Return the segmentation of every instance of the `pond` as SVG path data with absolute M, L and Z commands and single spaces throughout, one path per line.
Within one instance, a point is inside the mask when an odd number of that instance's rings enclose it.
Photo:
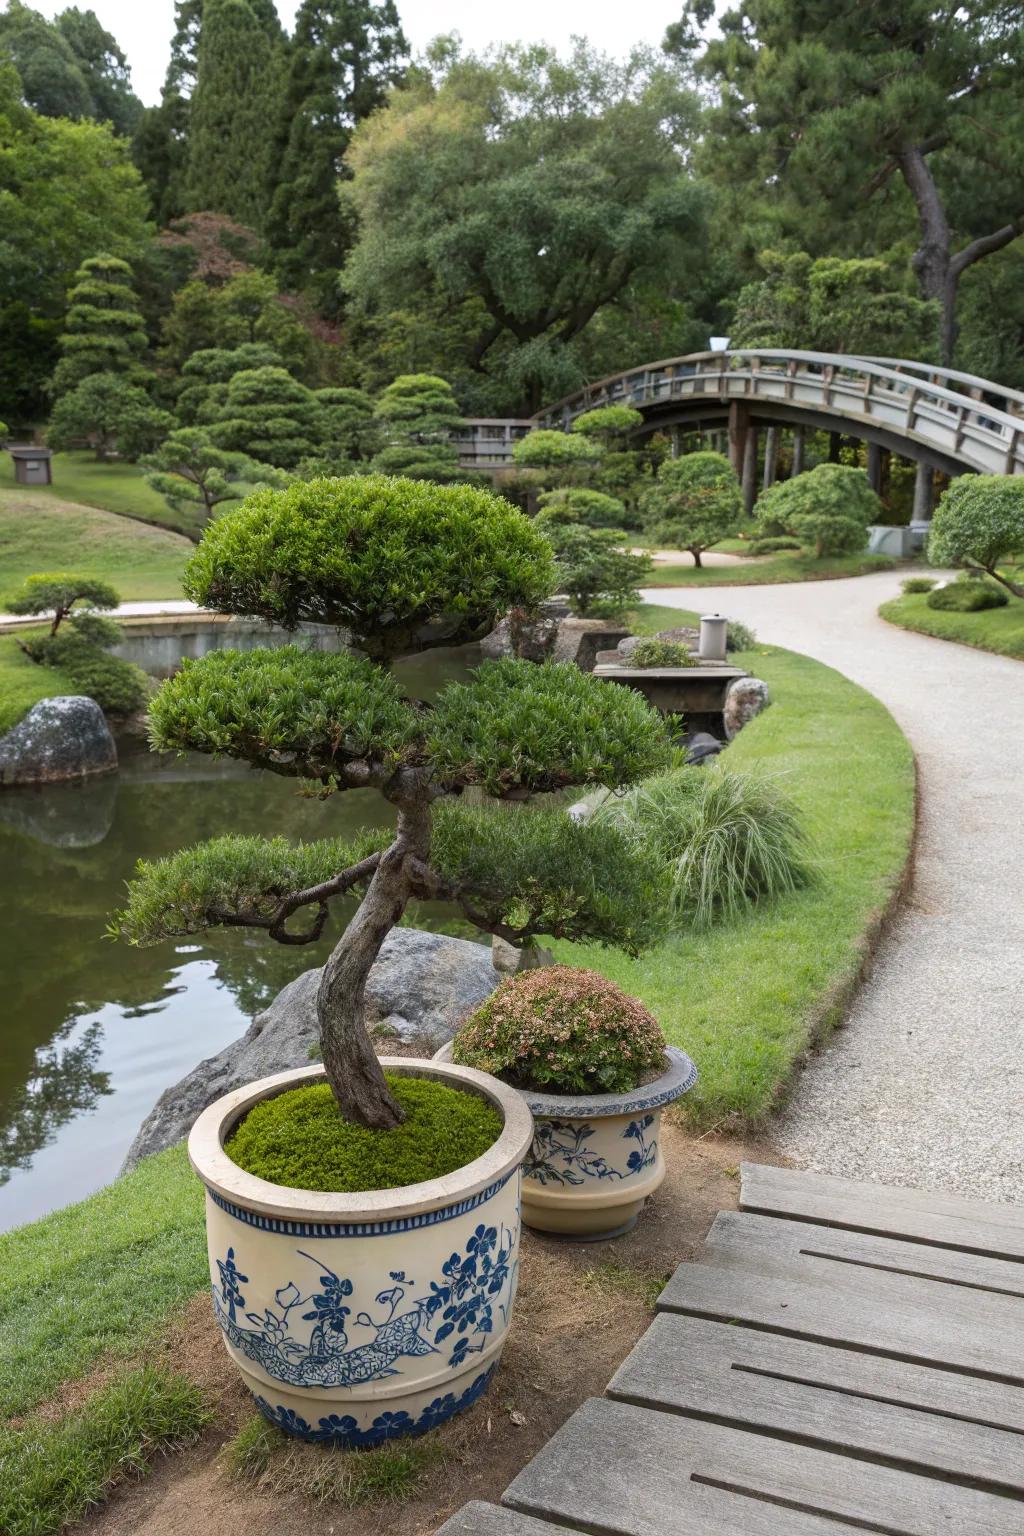
M 340 905 L 321 943 L 296 949 L 276 945 L 262 934 L 226 930 L 140 950 L 104 936 L 110 914 L 120 906 L 135 863 L 224 832 L 307 838 L 350 835 L 358 826 L 390 823 L 390 810 L 374 791 L 347 792 L 322 802 L 301 797 L 292 781 L 236 764 L 151 755 L 142 743 L 120 742 L 121 772 L 100 779 L 39 790 L 5 790 L 0 801 L 0 1231 L 21 1224 L 86 1195 L 115 1177 L 139 1125 L 163 1090 L 239 1035 L 289 980 L 324 959 L 347 917 Z M 476 648 L 427 655 L 396 668 L 407 691 L 426 698 L 448 677 L 462 675 L 477 659 Z M 467 932 L 448 909 L 438 907 L 409 914 L 418 925 Z

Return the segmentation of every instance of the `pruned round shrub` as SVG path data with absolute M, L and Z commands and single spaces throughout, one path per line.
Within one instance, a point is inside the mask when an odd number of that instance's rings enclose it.
M 594 462 L 600 455 L 600 447 L 583 434 L 575 435 L 551 429 L 538 429 L 530 432 L 513 444 L 512 455 L 514 463 L 519 467 L 559 468 Z
M 922 594 L 932 591 L 936 585 L 936 579 L 918 576 L 912 576 L 904 579 L 901 583 L 901 590 L 905 595 Z
M 633 553 L 628 547 L 628 536 L 621 530 L 591 528 L 579 523 L 550 526 L 547 531 L 557 559 L 558 587 L 564 592 L 575 615 L 585 617 L 616 618 L 640 603 L 639 585 L 651 574 L 651 559 L 645 552 Z
M 655 637 L 649 637 L 640 641 L 633 650 L 629 659 L 632 666 L 643 669 L 654 668 L 694 667 L 699 664 L 697 658 L 684 644 L 659 639 Z
M 407 1117 L 396 1130 L 373 1130 L 344 1121 L 327 1082 L 308 1085 L 263 1100 L 252 1108 L 229 1137 L 224 1148 L 237 1166 L 272 1183 L 297 1189 L 348 1193 L 395 1188 L 414 1184 L 455 1172 L 483 1154 L 502 1132 L 502 1116 L 488 1100 L 437 1081 L 387 1074 L 387 1085 Z
M 561 525 L 581 524 L 594 528 L 624 529 L 629 517 L 624 504 L 619 498 L 583 487 L 564 487 L 544 493 L 539 497 L 540 511 L 536 519 L 536 526 L 544 528 Z
M 264 618 L 290 629 L 307 620 L 349 628 L 360 648 L 379 661 L 425 646 L 423 627 L 433 623 L 445 629 L 432 643 L 455 643 L 476 638 L 512 607 L 531 608 L 553 591 L 555 572 L 550 544 L 525 516 L 503 498 L 481 488 L 373 475 L 320 480 L 256 492 L 234 511 L 210 525 L 185 570 L 184 591 L 203 607 Z
M 753 556 L 761 556 L 788 551 L 796 551 L 802 547 L 799 540 L 794 537 L 785 535 L 760 537 L 749 542 L 747 548 L 749 554 Z
M 966 475 L 955 478 L 941 498 L 935 511 L 928 539 L 927 552 L 929 563 L 936 566 L 973 566 L 994 574 L 1001 564 L 1024 557 L 1024 476 Z M 1020 597 L 1024 589 L 1019 589 L 1014 594 Z
M 667 868 L 671 877 L 671 919 L 675 927 L 704 929 L 716 920 L 734 917 L 761 899 L 791 893 L 810 878 L 807 838 L 796 807 L 780 788 L 769 780 L 727 770 L 686 767 L 638 783 L 621 798 L 609 798 L 595 811 L 594 822 L 616 826 L 639 845 L 653 862 Z
M 653 485 L 643 494 L 642 505 L 651 533 L 667 546 L 690 550 L 699 567 L 701 553 L 738 530 L 744 513 L 740 483 L 727 457 L 716 452 L 700 451 L 663 461 Z
M 989 582 L 972 577 L 967 577 L 934 589 L 927 594 L 926 603 L 929 608 L 940 611 L 975 612 L 1006 606 L 1009 601 L 1008 593 Z
M 642 1004 L 597 972 L 559 965 L 520 972 L 507 980 L 460 1026 L 453 1044 L 453 1060 L 491 1073 L 522 1089 L 551 1089 L 574 1094 L 627 1092 L 664 1067 L 665 1040 L 657 1021 Z
M 804 545 L 813 545 L 816 558 L 858 552 L 866 547 L 868 525 L 880 521 L 883 509 L 863 470 L 840 464 L 820 464 L 813 469 L 772 486 L 762 493 L 756 507 L 759 533 L 766 537 L 792 534 Z

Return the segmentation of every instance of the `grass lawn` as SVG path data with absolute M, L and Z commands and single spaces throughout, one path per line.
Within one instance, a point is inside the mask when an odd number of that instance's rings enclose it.
M 42 502 L 54 500 L 87 505 L 140 521 L 197 536 L 199 529 L 198 519 L 189 511 L 179 513 L 170 507 L 164 498 L 148 486 L 139 465 L 117 462 L 100 462 L 89 452 L 55 453 L 52 462 L 54 484 L 46 487 L 16 487 L 12 460 L 6 455 L 0 455 L 0 492 L 16 489 L 20 497 Z
M 69 570 L 110 580 L 124 600 L 180 597 L 182 567 L 194 546 L 182 536 L 105 511 L 39 494 L 38 488 L 11 487 L 0 488 L 0 611 L 28 575 L 39 572 Z
M 807 1044 L 837 1019 L 862 964 L 864 940 L 898 886 L 909 851 L 914 817 L 914 768 L 910 746 L 886 709 L 873 697 L 831 669 L 805 656 L 761 645 L 738 660 L 769 683 L 775 704 L 738 736 L 726 754 L 729 768 L 756 770 L 775 777 L 803 809 L 817 856 L 818 880 L 814 886 L 699 934 L 678 936 L 652 952 L 633 960 L 613 950 L 558 944 L 559 959 L 595 967 L 641 998 L 659 1019 L 669 1040 L 690 1052 L 700 1070 L 699 1086 L 682 1101 L 692 1125 L 700 1129 L 732 1121 L 763 1122 L 777 1105 Z M 635 629 L 651 631 L 697 619 L 678 610 L 650 605 L 637 616 Z
M 934 637 L 1024 660 L 1024 601 L 1011 597 L 1007 606 L 973 613 L 933 610 L 927 606 L 926 594 L 908 594 L 882 604 L 878 610 L 881 617 L 895 625 Z
M 59 670 L 34 663 L 22 652 L 13 636 L 0 636 L 0 736 L 9 730 L 41 699 L 63 694 L 74 694 L 78 691 Z
M 835 556 L 817 560 L 803 551 L 784 551 L 774 555 L 752 558 L 749 563 L 725 566 L 718 565 L 696 568 L 690 560 L 678 565 L 658 564 L 647 586 L 711 585 L 715 586 L 773 584 L 852 577 L 894 568 L 899 562 L 888 556 L 864 554 Z M 716 552 L 741 553 L 744 547 L 737 541 L 724 541 L 714 548 Z

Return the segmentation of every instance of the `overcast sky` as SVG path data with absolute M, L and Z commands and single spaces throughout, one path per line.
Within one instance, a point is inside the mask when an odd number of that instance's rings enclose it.
M 625 6 L 612 0 L 514 0 L 508 7 L 481 0 L 397 0 L 403 25 L 414 51 L 419 51 L 434 35 L 458 30 L 469 48 L 480 49 L 495 41 L 544 40 L 561 49 L 574 33 L 585 35 L 605 52 L 624 55 L 635 43 L 659 44 L 667 25 L 680 16 L 682 0 L 633 0 Z M 174 0 L 76 0 L 83 9 L 93 8 L 105 27 L 115 36 L 131 63 L 134 89 L 147 105 L 158 101 L 167 61 L 174 11 Z M 50 18 L 66 7 L 70 0 L 30 0 L 34 7 Z M 290 31 L 299 0 L 276 0 L 283 21 Z

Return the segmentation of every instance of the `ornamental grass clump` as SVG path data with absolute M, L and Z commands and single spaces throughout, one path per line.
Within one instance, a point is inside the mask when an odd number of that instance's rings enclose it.
M 480 929 L 522 946 L 541 933 L 617 945 L 634 953 L 658 937 L 666 887 L 627 838 L 579 826 L 567 815 L 517 804 L 518 823 L 464 802 L 467 787 L 510 802 L 572 786 L 627 786 L 668 765 L 673 752 L 665 723 L 642 699 L 566 664 L 488 663 L 428 701 L 404 697 L 389 668 L 397 656 L 481 638 L 510 608 L 534 609 L 553 589 L 557 574 L 550 545 L 524 515 L 487 490 L 370 475 L 317 480 L 259 492 L 207 528 L 185 574 L 185 593 L 203 606 L 295 627 L 313 621 L 346 629 L 361 654 L 309 652 L 299 646 L 215 653 L 191 662 L 161 687 L 150 708 L 150 740 L 154 749 L 230 757 L 307 784 L 322 798 L 351 789 L 376 789 L 396 812 L 395 831 L 297 845 L 230 833 L 140 867 L 114 929 L 137 945 L 220 927 L 252 927 L 289 946 L 314 943 L 324 931 L 332 900 L 358 895 L 361 903 L 323 968 L 316 1003 L 326 1081 L 344 1120 L 373 1132 L 392 1132 L 408 1118 L 401 1096 L 383 1073 L 365 1026 L 366 979 L 385 939 L 413 900 L 448 903 Z
M 642 669 L 659 668 L 684 668 L 697 666 L 699 662 L 697 657 L 683 644 L 650 637 L 642 640 L 636 645 L 629 659 L 632 666 Z
M 664 1069 L 666 1041 L 656 1019 L 635 999 L 597 972 L 558 965 L 523 971 L 505 981 L 461 1026 L 452 1045 L 454 1062 L 491 1073 L 519 1088 L 560 1091 L 571 1094 L 624 1093 Z
M 595 814 L 596 824 L 616 826 L 656 866 L 666 871 L 670 884 L 670 920 L 673 927 L 704 929 L 723 918 L 732 918 L 763 899 L 789 894 L 811 879 L 810 847 L 796 806 L 772 781 L 725 770 L 687 767 L 650 778 L 618 798 L 608 798 Z

